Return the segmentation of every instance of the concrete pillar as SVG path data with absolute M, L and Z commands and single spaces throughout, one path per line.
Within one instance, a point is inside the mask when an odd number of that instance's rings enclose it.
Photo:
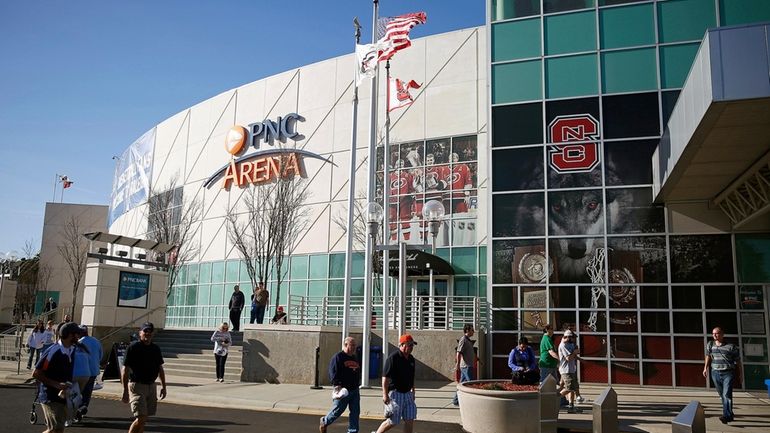
M 611 387 L 607 387 L 592 404 L 593 424 L 592 431 L 595 433 L 618 433 L 618 421 L 617 398 L 617 394 Z
M 539 390 L 540 396 L 540 424 L 539 431 L 542 433 L 556 433 L 558 420 L 560 397 L 557 391 L 557 383 L 553 376 L 549 375 L 540 386 Z
M 672 433 L 706 433 L 705 422 L 705 416 L 704 409 L 698 401 L 692 400 L 672 421 Z

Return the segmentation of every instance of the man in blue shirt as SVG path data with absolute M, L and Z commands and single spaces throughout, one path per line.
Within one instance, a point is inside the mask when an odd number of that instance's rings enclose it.
M 358 433 L 359 429 L 360 401 L 360 395 L 359 391 L 361 370 L 359 361 L 356 355 L 356 340 L 348 335 L 344 341 L 343 350 L 337 353 L 331 360 L 329 366 L 329 378 L 334 387 L 333 398 L 333 405 L 328 414 L 320 419 L 319 432 L 326 433 L 328 425 L 332 424 L 349 407 L 349 420 L 348 433 Z
M 100 365 L 103 354 L 101 342 L 88 334 L 88 327 L 82 324 L 80 327 L 82 337 L 80 338 L 79 343 L 86 347 L 89 355 L 89 379 L 82 391 L 83 395 L 82 405 L 79 409 L 79 413 L 81 417 L 87 413 L 88 408 L 94 387 L 95 381 L 100 371 Z
M 53 345 L 46 351 L 38 362 L 32 376 L 40 383 L 38 398 L 43 410 L 48 433 L 64 433 L 66 418 L 66 401 L 64 397 L 72 385 L 73 363 L 73 347 L 79 335 L 79 328 L 77 324 L 71 322 L 62 325 L 59 330 L 60 338 L 57 344 Z

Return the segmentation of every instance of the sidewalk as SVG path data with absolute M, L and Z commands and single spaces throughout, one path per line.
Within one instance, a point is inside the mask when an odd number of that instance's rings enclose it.
M 649 388 L 616 386 L 621 431 L 671 433 L 671 421 L 682 408 L 692 400 L 699 400 L 706 410 L 706 427 L 709 432 L 732 432 L 765 433 L 770 430 L 770 401 L 766 392 L 734 392 L 737 421 L 728 425 L 721 424 L 717 418 L 721 413 L 721 405 L 715 391 L 698 389 Z M 184 378 L 176 376 L 167 376 L 168 396 L 164 401 L 178 404 L 252 410 L 264 410 L 323 415 L 331 408 L 330 386 L 320 390 L 313 390 L 307 385 L 285 384 L 264 384 L 233 382 L 217 383 L 211 378 Z M 453 384 L 430 382 L 419 383 L 416 391 L 419 420 L 460 424 L 460 410 L 450 403 L 455 389 Z M 606 387 L 594 385 L 581 385 L 582 394 L 589 400 L 582 405 L 583 414 L 572 414 L 560 413 L 559 427 L 582 431 L 591 431 L 592 416 L 590 403 Z M 381 392 L 379 388 L 361 390 L 361 417 L 382 419 Z M 22 366 L 21 374 L 16 375 L 16 363 L 0 360 L 0 384 L 20 384 L 30 379 L 31 373 Z M 117 380 L 105 382 L 103 389 L 95 392 L 96 397 L 120 399 L 123 388 Z

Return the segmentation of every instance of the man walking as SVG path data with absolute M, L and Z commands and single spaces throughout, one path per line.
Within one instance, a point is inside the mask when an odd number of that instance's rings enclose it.
M 332 358 L 329 365 L 329 378 L 334 387 L 332 408 L 325 417 L 321 417 L 319 429 L 320 433 L 326 433 L 328 426 L 341 416 L 345 409 L 349 407 L 349 420 L 348 433 L 358 433 L 359 429 L 360 401 L 359 387 L 360 383 L 360 364 L 356 355 L 356 340 L 348 335 L 344 341 L 343 349 Z
M 709 341 L 706 346 L 705 355 L 705 362 L 703 372 L 704 379 L 709 377 L 709 368 L 711 368 L 711 372 L 710 376 L 720 397 L 722 404 L 722 415 L 718 418 L 724 425 L 734 420 L 732 393 L 733 389 L 733 379 L 737 376 L 740 365 L 740 358 L 739 349 L 736 345 L 724 342 L 724 332 L 721 327 L 715 327 L 712 331 L 713 341 Z
M 89 335 L 87 325 L 81 325 L 80 328 L 82 337 L 80 338 L 79 343 L 86 347 L 89 355 L 90 363 L 89 361 L 90 375 L 88 381 L 82 391 L 83 397 L 82 403 L 79 412 L 82 418 L 87 412 L 94 387 L 95 381 L 100 371 L 100 366 L 102 355 L 103 355 L 101 342 L 97 339 Z
M 475 379 L 476 374 L 474 369 L 475 353 L 473 347 L 475 342 L 470 338 L 476 333 L 472 324 L 465 324 L 463 329 L 464 334 L 459 341 L 456 351 L 456 371 L 459 372 L 459 383 L 461 383 Z M 452 401 L 453 405 L 457 406 L 459 403 L 457 392 L 456 392 Z
M 553 339 L 553 326 L 549 323 L 543 328 L 543 336 L 540 342 L 540 357 L 538 363 L 540 370 L 540 384 L 550 375 L 558 382 L 559 378 L 557 371 L 559 356 L 555 350 Z
M 157 391 L 155 381 L 159 376 L 161 382 L 160 399 L 164 399 L 166 395 L 166 380 L 162 364 L 164 363 L 160 348 L 152 342 L 154 327 L 153 323 L 147 322 L 140 327 L 139 340 L 132 343 L 126 350 L 121 380 L 123 387 L 123 394 L 122 399 L 123 403 L 130 403 L 130 408 L 135 419 L 129 429 L 129 433 L 143 433 L 147 419 L 156 413 L 157 407 Z
M 228 304 L 229 313 L 229 317 L 232 325 L 233 333 L 239 331 L 241 314 L 245 304 L 245 298 L 244 294 L 240 290 L 239 285 L 235 285 L 233 289 L 233 293 Z
M 417 413 L 414 384 L 415 370 L 415 359 L 411 354 L 416 343 L 411 335 L 405 334 L 399 337 L 399 350 L 389 355 L 384 364 L 382 383 L 383 393 L 383 401 L 388 409 L 386 413 L 387 418 L 379 427 L 376 433 L 384 433 L 397 425 L 404 420 L 404 433 L 412 433 Z
M 258 324 L 263 324 L 266 307 L 269 300 L 269 291 L 264 287 L 264 282 L 260 281 L 257 288 L 252 295 L 252 299 L 250 323 L 254 323 L 255 319 Z
M 563 383 L 563 388 L 559 393 L 568 399 L 568 413 L 576 413 L 581 412 L 574 405 L 579 386 L 577 375 L 577 361 L 579 353 L 576 344 L 572 341 L 574 338 L 574 334 L 571 330 L 567 329 L 564 333 L 558 349 L 559 361 L 559 365 L 558 370 L 561 375 Z
M 38 399 L 42 406 L 47 429 L 44 433 L 63 433 L 67 419 L 65 395 L 71 386 L 73 369 L 73 346 L 78 337 L 79 329 L 76 323 L 67 323 L 60 327 L 60 340 L 42 355 L 44 356 L 39 360 L 33 373 L 33 377 L 40 383 L 38 395 Z

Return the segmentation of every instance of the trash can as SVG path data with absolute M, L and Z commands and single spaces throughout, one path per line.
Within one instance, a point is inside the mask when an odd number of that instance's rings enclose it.
M 381 368 L 382 346 L 370 346 L 369 378 L 373 379 L 381 377 Z
M 382 354 L 381 351 L 382 350 L 381 346 L 370 346 L 369 363 L 369 379 L 373 379 L 381 377 L 380 367 Z M 358 358 L 361 359 L 362 355 L 362 347 L 358 346 L 356 350 Z

